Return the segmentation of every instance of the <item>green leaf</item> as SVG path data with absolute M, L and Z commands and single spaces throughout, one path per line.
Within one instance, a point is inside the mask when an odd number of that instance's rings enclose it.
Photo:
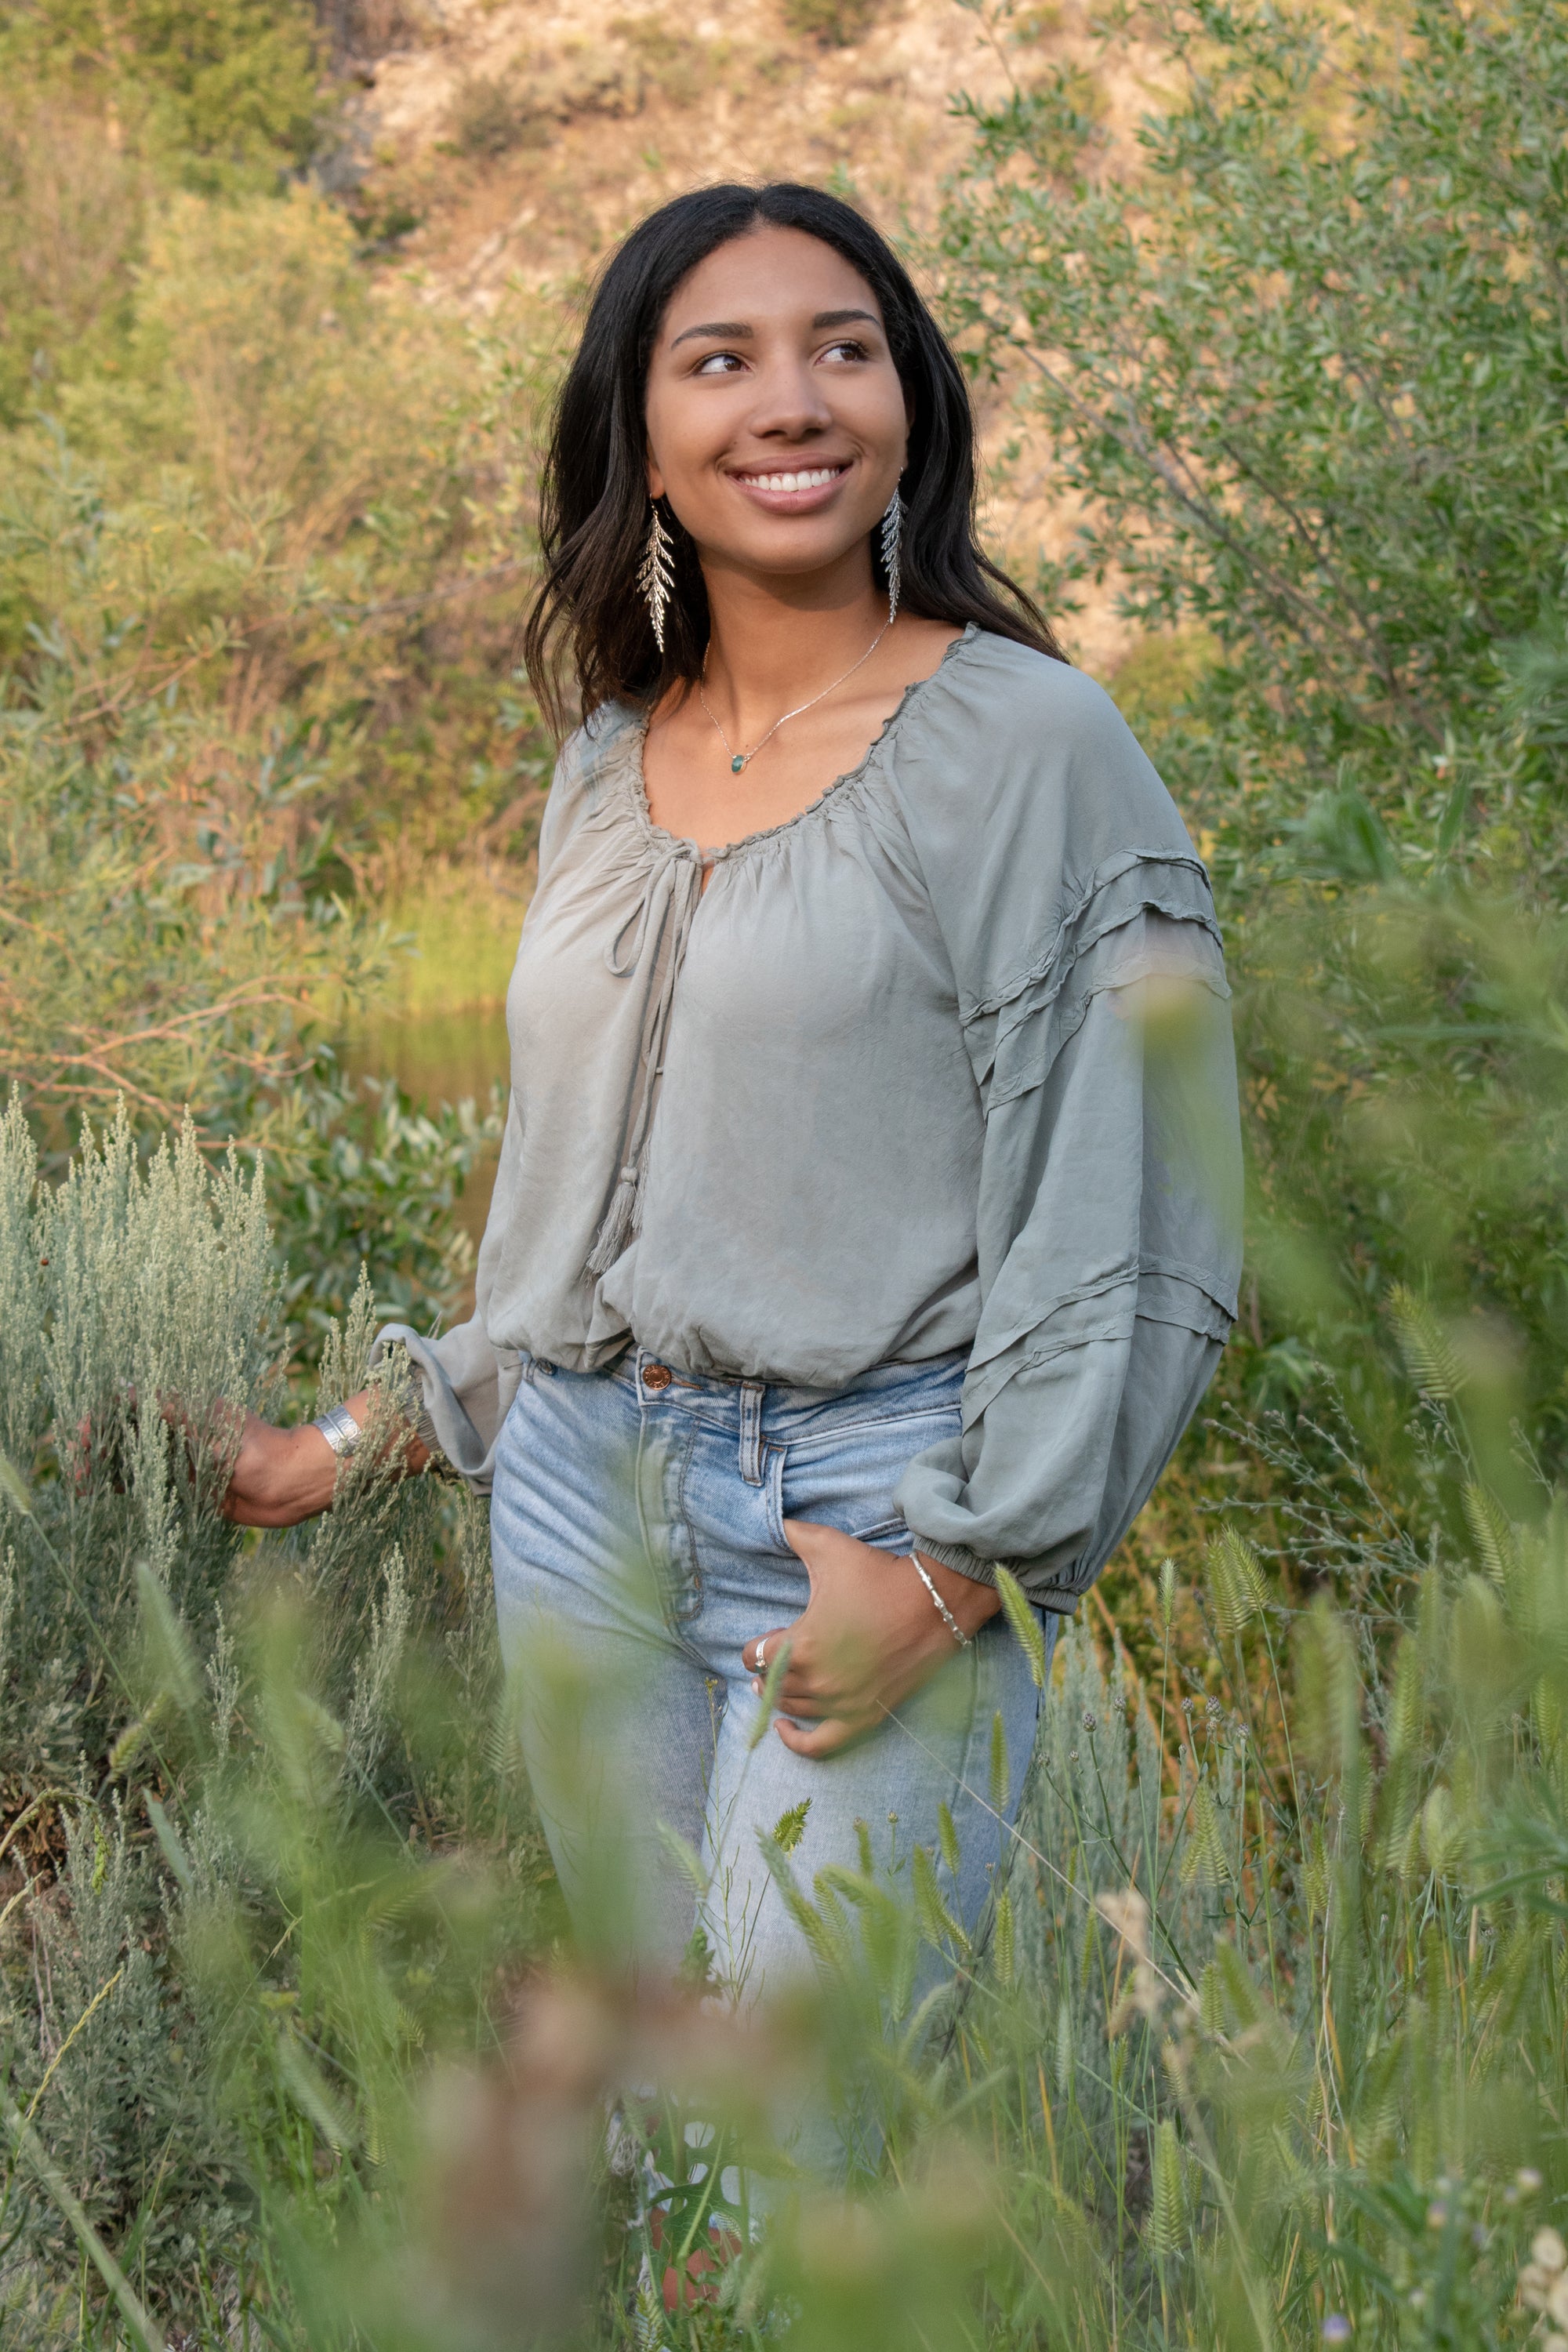
M 781 1814 L 772 1832 L 773 1842 L 784 1854 L 792 1853 L 800 1843 L 813 1801 L 808 1796 Z
M 205 1695 L 201 1674 L 184 1625 L 164 1584 L 145 1559 L 137 1561 L 135 1572 L 139 1604 L 150 1665 L 160 1695 L 167 1695 L 189 1720 L 202 1717 Z
M 33 1517 L 33 1506 L 30 1493 L 21 1475 L 5 1454 L 0 1451 L 0 1491 L 23 1517 Z
M 190 1895 L 195 1887 L 195 1873 L 182 1844 L 159 1800 L 149 1793 L 146 1799 L 147 1811 L 160 1846 L 173 1874 L 184 1893 Z
M 291 2096 L 335 2152 L 356 2146 L 360 2136 L 293 2033 L 287 2026 L 280 2028 L 275 2047 L 279 2072 Z
M 791 1644 L 785 1640 L 780 1642 L 776 1653 L 770 1658 L 754 1719 L 747 1739 L 748 1754 L 755 1749 L 765 1736 L 777 1705 L 777 1694 L 787 1673 L 791 1655 Z
M 1033 1681 L 1038 1690 L 1046 1687 L 1047 1653 L 1043 1630 L 1037 1612 L 1032 1608 L 1016 1579 L 999 1561 L 992 1564 L 997 1588 L 1008 1622 L 1027 1656 Z
M 1423 1394 L 1443 1402 L 1457 1398 L 1466 1385 L 1466 1370 L 1449 1336 L 1428 1305 L 1406 1284 L 1395 1284 L 1389 1293 L 1390 1311 L 1412 1379 Z
M 1262 1614 L 1268 1597 L 1268 1583 L 1255 1550 L 1234 1528 L 1226 1524 L 1207 1547 L 1207 1559 L 1210 1591 L 1220 1627 L 1228 1635 L 1238 1634 L 1255 1618 Z

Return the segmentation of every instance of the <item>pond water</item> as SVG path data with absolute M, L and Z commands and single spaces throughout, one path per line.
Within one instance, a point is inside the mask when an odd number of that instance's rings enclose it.
M 345 1055 L 346 1066 L 355 1074 L 395 1076 L 417 1106 L 431 1110 L 471 1097 L 483 1109 L 492 1083 L 509 1084 L 510 1062 L 504 1008 L 495 1004 L 382 1023 L 357 1038 Z M 492 1147 L 477 1164 L 458 1205 L 459 1221 L 477 1244 L 484 1233 L 500 1149 Z

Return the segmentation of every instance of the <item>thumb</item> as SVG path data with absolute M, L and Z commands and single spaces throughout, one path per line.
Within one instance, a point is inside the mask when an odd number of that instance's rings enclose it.
M 787 1543 L 806 1570 L 809 1588 L 808 1607 L 818 1596 L 820 1580 L 826 1571 L 834 1530 L 812 1522 L 784 1520 L 783 1526 Z

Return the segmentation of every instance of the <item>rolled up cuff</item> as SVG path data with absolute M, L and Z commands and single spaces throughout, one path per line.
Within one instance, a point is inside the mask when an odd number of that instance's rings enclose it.
M 995 1587 L 994 1564 L 963 1546 L 929 1541 L 916 1533 L 914 1537 L 914 1548 L 922 1559 L 953 1570 L 977 1582 Z
M 921 1558 L 994 1589 L 999 1564 L 1016 1578 L 1033 1607 L 1068 1616 L 1076 1612 L 1083 1592 L 1070 1591 L 1056 1580 L 1049 1568 L 1042 1561 L 987 1559 L 961 1545 L 931 1541 L 915 1533 L 914 1547 Z

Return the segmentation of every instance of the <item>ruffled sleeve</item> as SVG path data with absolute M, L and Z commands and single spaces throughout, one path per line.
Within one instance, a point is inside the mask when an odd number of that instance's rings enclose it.
M 985 1118 L 977 1237 L 983 1307 L 963 1393 L 961 1435 L 916 1457 L 901 1482 L 898 1501 L 923 1554 L 984 1581 L 1004 1562 L 1039 1607 L 1070 1612 L 1141 1508 L 1207 1386 L 1235 1315 L 1240 1245 L 1240 1145 L 1226 982 L 1208 882 L 1168 794 L 1107 697 L 1081 674 L 994 640 L 986 658 L 963 665 L 898 762 L 901 807 L 952 965 L 963 1028 Z
M 482 1494 L 491 1491 L 496 1444 L 520 1383 L 521 1357 L 518 1349 L 496 1345 L 490 1338 L 490 1311 L 513 1203 L 521 1137 L 516 1095 L 510 1101 L 493 1194 L 476 1272 L 476 1312 L 468 1320 L 438 1336 L 425 1336 L 405 1324 L 392 1323 L 379 1331 L 371 1354 L 374 1363 L 393 1345 L 405 1349 L 421 1400 L 420 1435 Z

